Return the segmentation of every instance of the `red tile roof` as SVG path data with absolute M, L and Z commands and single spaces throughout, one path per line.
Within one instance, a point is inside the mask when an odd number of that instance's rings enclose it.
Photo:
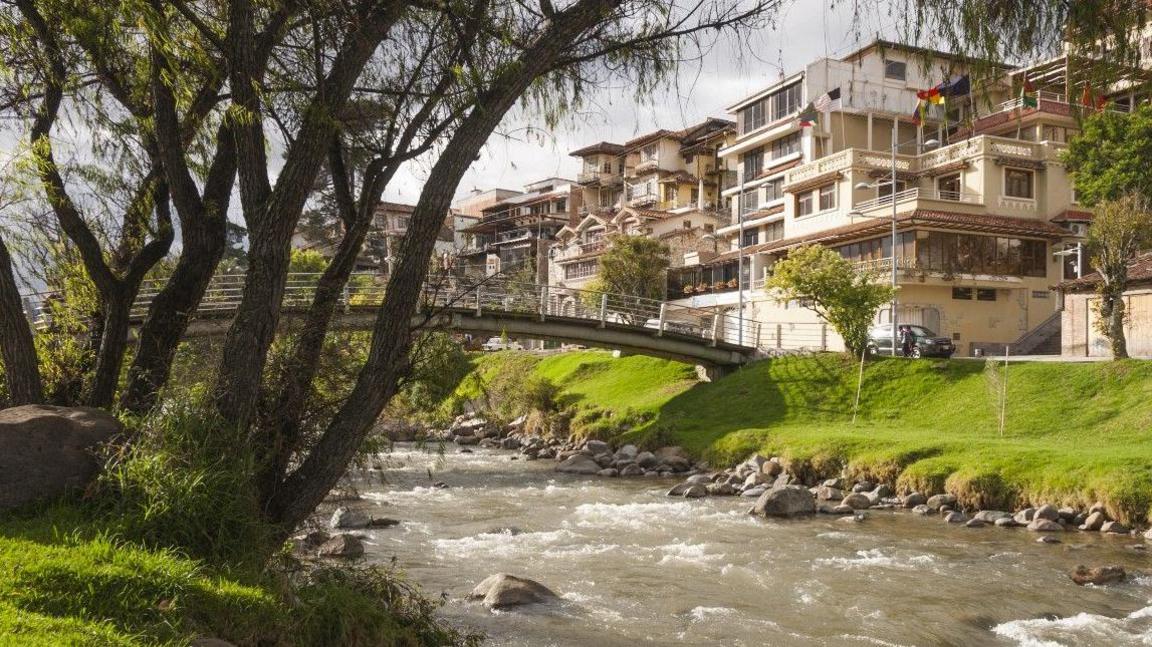
M 1051 219 L 1051 221 L 1056 223 L 1077 222 L 1091 222 L 1095 216 L 1092 212 L 1080 210 L 1067 209 Z
M 1152 250 L 1140 254 L 1128 264 L 1128 283 L 1132 285 L 1152 283 Z M 1102 280 L 1099 272 L 1093 272 L 1080 278 L 1062 282 L 1056 287 L 1069 292 L 1083 292 L 1095 290 Z
M 600 154 L 619 155 L 625 152 L 626 148 L 622 145 L 603 141 L 598 143 L 575 150 L 570 153 L 570 156 L 579 157 L 594 154 Z

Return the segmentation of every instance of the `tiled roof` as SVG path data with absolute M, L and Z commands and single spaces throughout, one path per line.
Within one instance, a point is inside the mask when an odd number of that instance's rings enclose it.
M 773 175 L 797 166 L 803 163 L 803 159 L 797 159 L 771 167 L 762 171 L 753 178 L 751 178 L 752 181 Z
M 570 153 L 570 156 L 579 157 L 594 154 L 600 154 L 619 155 L 625 152 L 626 148 L 622 145 L 603 141 L 598 143 L 575 150 Z
M 932 210 L 921 209 L 897 215 L 899 227 L 905 229 L 914 226 L 930 226 L 965 231 L 1058 239 L 1068 235 L 1064 229 L 1050 222 L 1032 219 L 980 214 L 971 214 Z M 869 219 L 863 221 L 805 235 L 760 244 L 745 249 L 744 254 L 778 251 L 809 243 L 833 244 L 872 234 L 890 232 L 891 223 L 890 219 Z M 733 251 L 718 256 L 711 262 L 720 262 L 737 258 L 739 252 Z
M 1128 284 L 1138 284 L 1152 282 L 1152 250 L 1140 254 L 1128 264 Z M 1098 272 L 1093 272 L 1078 279 L 1071 280 L 1060 283 L 1057 287 L 1070 292 L 1081 292 L 1093 290 L 1101 283 L 1101 277 Z
M 415 205 L 383 201 L 378 204 L 377 209 L 378 212 L 398 213 L 412 213 L 415 209 Z
M 1056 223 L 1077 222 L 1091 222 L 1095 216 L 1092 212 L 1080 210 L 1067 209 L 1051 219 L 1051 221 Z
M 699 184 L 699 179 L 694 175 L 685 171 L 678 171 L 665 177 L 664 177 L 659 180 L 660 183 L 667 183 L 674 182 L 684 184 Z

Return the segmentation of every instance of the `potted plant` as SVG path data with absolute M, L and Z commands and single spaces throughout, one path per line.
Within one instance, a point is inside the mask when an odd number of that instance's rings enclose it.
M 727 287 L 733 289 L 737 288 L 738 287 L 738 283 L 737 279 L 734 278 L 727 281 Z
M 708 284 L 702 283 L 701 283 L 696 286 L 696 291 L 699 293 L 706 293 L 709 288 Z
M 693 293 L 695 289 L 694 286 L 690 285 L 684 285 L 682 288 L 682 292 L 687 295 L 689 295 Z

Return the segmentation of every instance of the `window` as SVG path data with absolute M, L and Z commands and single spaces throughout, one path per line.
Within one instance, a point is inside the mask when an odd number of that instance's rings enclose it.
M 799 109 L 801 101 L 801 85 L 798 83 L 778 91 L 772 95 L 772 119 L 777 120 L 781 119 Z
M 770 242 L 783 239 L 784 237 L 784 224 L 782 220 L 776 222 L 770 223 L 765 226 L 765 242 Z
M 658 158 L 658 144 L 650 144 L 641 148 L 641 162 L 653 161 Z
M 939 199 L 944 200 L 959 201 L 961 197 L 961 177 L 958 173 L 941 177 L 937 179 L 937 190 Z
M 715 229 L 714 225 L 710 223 L 706 223 L 705 225 L 704 223 L 703 229 L 705 233 L 714 233 Z
M 907 66 L 905 62 L 899 61 L 885 61 L 885 78 L 890 79 L 903 81 L 906 80 L 906 72 Z
M 1033 186 L 1034 172 L 1029 170 L 1006 168 L 1004 172 L 1005 184 L 1004 192 L 1006 196 L 1015 198 L 1026 199 L 1033 199 L 1034 195 Z
M 752 189 L 740 195 L 740 208 L 742 214 L 746 214 L 758 209 L 760 204 L 759 197 L 760 197 L 760 193 L 759 189 Z
M 812 191 L 807 191 L 796 196 L 796 213 L 797 217 L 810 215 L 814 212 L 813 193 Z
M 758 230 L 754 228 L 755 229 L 744 230 L 742 238 L 742 247 L 746 247 L 757 244 L 758 240 Z
M 569 280 L 586 278 L 594 275 L 598 273 L 598 260 L 593 259 L 570 264 L 565 266 L 565 278 Z
M 700 196 L 700 192 L 698 187 L 693 187 L 690 192 L 690 200 L 692 205 L 696 205 L 699 204 Z
M 794 133 L 785 137 L 773 141 L 771 145 L 771 157 L 775 160 L 791 154 L 800 152 L 800 133 Z
M 979 301 L 996 301 L 996 295 L 997 291 L 994 289 L 980 288 L 976 290 L 976 299 Z
M 675 202 L 677 199 L 678 187 L 673 184 L 669 184 L 664 186 L 664 200 L 667 202 Z
M 951 273 L 980 274 L 1043 277 L 1047 276 L 1046 259 L 1047 244 L 1043 241 L 964 234 L 946 232 L 930 231 L 920 233 L 921 237 L 917 240 L 916 255 L 918 266 L 923 270 Z
M 755 131 L 770 122 L 782 119 L 798 110 L 801 106 L 802 87 L 800 83 L 795 83 L 771 94 L 746 107 L 738 112 L 739 129 L 741 134 Z
M 682 227 L 685 229 L 691 229 L 692 227 L 692 221 L 690 220 L 683 220 L 682 223 Z
M 965 287 L 952 287 L 952 299 L 957 300 L 972 300 L 974 292 L 973 288 Z
M 819 210 L 824 211 L 834 209 L 836 206 L 836 184 L 831 184 L 818 188 L 819 200 Z
M 602 169 L 603 173 L 608 174 L 612 174 L 612 165 L 611 161 L 605 161 L 602 165 Z
M 567 211 L 567 199 L 561 199 L 555 202 L 555 213 L 562 213 Z
M 767 111 L 768 105 L 766 100 L 761 100 L 745 108 L 738 113 L 738 117 L 741 126 L 740 130 L 742 134 L 753 131 L 763 126 L 767 123 Z
M 742 162 L 744 181 L 752 181 L 763 170 L 764 148 L 762 147 L 744 154 Z
M 765 202 L 770 202 L 784 198 L 784 192 L 783 190 L 784 178 L 779 178 L 768 182 L 763 185 L 765 197 Z
M 892 185 L 890 179 L 877 187 L 877 194 L 879 198 L 889 197 L 892 193 Z M 907 183 L 903 180 L 897 180 L 896 185 L 896 191 L 898 194 L 904 192 L 907 188 Z

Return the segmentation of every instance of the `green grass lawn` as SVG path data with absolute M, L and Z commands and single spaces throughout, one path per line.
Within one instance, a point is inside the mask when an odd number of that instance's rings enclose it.
M 858 421 L 851 422 L 858 365 L 838 355 L 781 358 L 757 363 L 717 382 L 694 384 L 692 367 L 645 357 L 612 358 L 608 353 L 589 351 L 526 359 L 524 354 L 500 354 L 479 359 L 480 371 L 502 371 L 518 361 L 515 370 L 549 378 L 576 407 L 644 411 L 646 421 L 621 436 L 650 445 L 676 443 L 718 465 L 732 464 L 755 451 L 787 458 L 795 471 L 816 476 L 840 473 L 897 483 L 899 489 L 955 493 L 969 506 L 1008 508 L 1044 502 L 1085 506 L 1101 500 L 1118 519 L 1144 522 L 1152 509 L 1152 362 L 1012 364 L 1008 370 L 1008 403 L 1004 435 L 1000 435 L 996 392 L 983 362 L 881 360 L 866 365 Z

